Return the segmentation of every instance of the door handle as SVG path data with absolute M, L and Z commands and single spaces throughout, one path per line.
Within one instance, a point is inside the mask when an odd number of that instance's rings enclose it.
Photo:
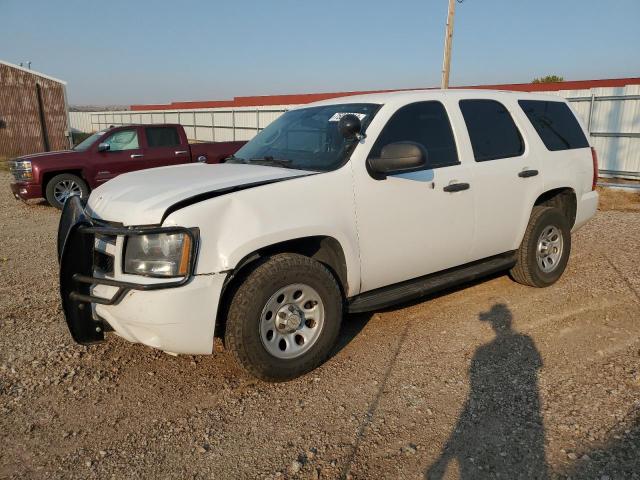
M 136 158 L 140 158 L 144 157 L 144 154 L 132 154 L 131 153 L 130 158 L 134 159 Z
M 176 152 L 175 150 L 175 155 L 179 155 L 189 153 L 185 150 L 177 150 Z
M 456 192 L 460 191 L 467 190 L 471 187 L 469 183 L 450 183 L 450 184 L 442 188 L 446 192 Z
M 539 170 L 524 170 L 520 172 L 519 171 L 518 176 L 522 178 L 527 178 L 535 176 L 537 176 L 539 172 L 537 171 Z

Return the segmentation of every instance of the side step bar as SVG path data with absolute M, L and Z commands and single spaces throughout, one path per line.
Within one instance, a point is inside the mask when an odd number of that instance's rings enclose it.
M 464 283 L 495 273 L 508 269 L 515 265 L 515 252 L 510 252 L 499 255 L 414 279 L 363 293 L 348 299 L 347 308 L 350 313 L 356 313 L 382 309 L 398 303 L 423 297 L 432 293 Z

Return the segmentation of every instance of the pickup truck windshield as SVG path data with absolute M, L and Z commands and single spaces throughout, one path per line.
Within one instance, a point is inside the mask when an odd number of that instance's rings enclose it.
M 349 113 L 357 115 L 361 120 L 363 133 L 380 107 L 376 104 L 340 104 L 297 109 L 285 113 L 258 134 L 234 155 L 228 159 L 226 163 L 252 163 L 304 170 L 325 171 L 334 170 L 342 165 L 355 146 L 355 142 L 346 140 L 338 130 L 339 121 L 342 116 Z
M 88 137 L 77 145 L 73 147 L 73 150 L 78 151 L 85 151 L 89 149 L 94 143 L 97 139 L 101 137 L 105 132 L 104 131 L 100 131 L 93 134 Z

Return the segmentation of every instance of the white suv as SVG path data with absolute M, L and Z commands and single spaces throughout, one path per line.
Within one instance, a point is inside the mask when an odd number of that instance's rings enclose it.
M 555 96 L 475 90 L 451 90 L 392 93 L 345 97 L 308 105 L 285 113 L 221 165 L 180 165 L 124 174 L 95 189 L 85 205 L 75 196 L 65 206 L 59 231 L 60 282 L 64 312 L 74 340 L 84 344 L 104 340 L 104 331 L 114 331 L 122 337 L 173 353 L 211 354 L 214 336 L 223 336 L 226 345 L 249 372 L 263 379 L 276 381 L 293 378 L 318 366 L 332 350 L 344 313 L 378 309 L 498 271 L 509 270 L 515 281 L 535 287 L 551 286 L 563 273 L 570 253 L 571 235 L 596 212 L 598 197 L 595 187 L 598 162 L 583 130 L 567 103 Z

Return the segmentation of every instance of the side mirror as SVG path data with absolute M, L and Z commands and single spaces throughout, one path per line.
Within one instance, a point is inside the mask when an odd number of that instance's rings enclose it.
M 360 134 L 362 127 L 360 119 L 355 115 L 351 114 L 347 114 L 340 118 L 338 127 L 341 134 L 344 138 L 350 140 L 356 138 L 358 134 Z
M 110 144 L 106 143 L 100 143 L 98 146 L 98 152 L 102 152 L 110 150 Z
M 376 179 L 380 180 L 385 179 L 387 175 L 398 173 L 406 173 L 423 169 L 426 164 L 428 155 L 426 150 L 422 145 L 412 142 L 396 142 L 384 146 L 381 151 L 380 158 L 369 158 L 367 161 L 367 167 L 371 175 Z

